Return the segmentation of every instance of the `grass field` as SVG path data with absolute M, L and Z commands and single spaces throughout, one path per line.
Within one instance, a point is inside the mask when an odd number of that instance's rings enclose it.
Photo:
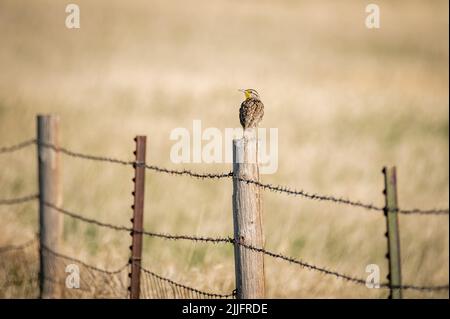
M 170 131 L 177 127 L 191 128 L 193 119 L 201 119 L 204 127 L 238 127 L 238 108 L 243 97 L 236 89 L 248 87 L 258 89 L 266 108 L 262 126 L 279 128 L 279 162 L 277 174 L 262 176 L 263 181 L 383 205 L 383 165 L 397 165 L 399 200 L 401 208 L 449 207 L 449 102 L 448 1 L 377 1 L 381 10 L 381 29 L 365 28 L 365 1 L 208 1 L 204 0 L 184 1 L 77 1 L 81 10 L 81 29 L 65 29 L 65 2 L 1 0 L 0 5 L 0 145 L 9 145 L 35 136 L 35 115 L 50 112 L 60 114 L 62 145 L 87 153 L 131 159 L 136 134 L 148 135 L 147 157 L 150 163 L 176 169 L 185 168 L 210 172 L 230 171 L 230 164 L 204 164 L 178 165 L 170 162 Z M 387 271 L 384 215 L 355 208 L 263 192 L 266 248 L 344 273 L 364 278 L 366 264 L 375 263 L 381 267 L 383 281 Z M 206 181 L 148 173 L 146 188 L 145 228 L 152 231 L 211 236 L 232 235 L 231 181 Z M 64 208 L 101 220 L 129 226 L 133 169 L 109 164 L 102 164 L 63 157 Z M 196 288 L 226 293 L 234 289 L 233 249 L 227 246 L 144 240 L 144 265 L 156 272 Z M 399 216 L 404 283 L 441 284 L 449 282 L 449 239 L 448 216 Z M 268 298 L 385 298 L 387 290 L 372 290 L 268 258 L 265 265 Z M 66 218 L 62 252 L 101 267 L 116 269 L 128 260 L 129 235 L 94 227 Z M 35 148 L 0 157 L 0 199 L 37 192 Z M 25 241 L 37 230 L 37 205 L 33 203 L 1 208 L 0 246 Z M 448 292 L 405 292 L 405 298 L 448 298 Z M 32 296 L 28 289 L 1 291 L 0 297 Z

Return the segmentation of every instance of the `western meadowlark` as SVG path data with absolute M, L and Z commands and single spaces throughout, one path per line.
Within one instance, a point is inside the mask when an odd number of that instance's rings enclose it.
M 240 122 L 244 130 L 244 131 L 248 129 L 257 127 L 259 123 L 262 119 L 264 114 L 264 105 L 260 99 L 259 95 L 257 91 L 252 89 L 239 90 L 244 93 L 246 99 L 242 103 L 239 112 Z

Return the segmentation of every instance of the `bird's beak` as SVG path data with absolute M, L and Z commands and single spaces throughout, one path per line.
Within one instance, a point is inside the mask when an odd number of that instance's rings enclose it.
M 239 92 L 241 92 L 245 93 L 245 90 L 243 89 L 238 89 Z

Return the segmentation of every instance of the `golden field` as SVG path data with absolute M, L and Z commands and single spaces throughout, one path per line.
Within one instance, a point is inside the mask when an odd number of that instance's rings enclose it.
M 397 165 L 399 201 L 401 208 L 449 208 L 449 102 L 448 1 L 377 1 L 381 11 L 381 29 L 365 28 L 365 2 L 357 1 L 142 1 L 77 1 L 81 10 L 81 29 L 65 28 L 65 2 L 1 0 L 0 5 L 0 147 L 35 137 L 35 116 L 39 113 L 57 113 L 61 118 L 61 145 L 84 153 L 132 159 L 135 134 L 147 135 L 147 162 L 172 169 L 188 168 L 200 172 L 230 171 L 230 164 L 172 164 L 169 157 L 171 148 L 170 131 L 179 126 L 192 130 L 192 120 L 201 119 L 203 127 L 238 127 L 238 109 L 243 97 L 237 88 L 257 88 L 266 107 L 262 127 L 279 128 L 279 161 L 277 174 L 262 176 L 263 182 L 285 185 L 315 193 L 328 194 L 384 205 L 382 166 Z M 365 265 L 375 263 L 381 267 L 383 282 L 387 272 L 385 220 L 382 213 L 264 191 L 263 195 L 266 248 L 333 270 L 365 278 Z M 150 231 L 210 236 L 232 235 L 231 180 L 207 181 L 148 172 L 146 183 L 145 228 Z M 63 157 L 63 207 L 98 220 L 130 227 L 133 168 Z M 145 239 L 143 266 L 166 277 L 203 290 L 227 294 L 234 289 L 234 267 L 232 246 Z M 446 284 L 449 280 L 449 239 L 448 216 L 399 216 L 404 284 L 431 285 Z M 388 291 L 368 288 L 265 257 L 267 296 L 275 298 L 386 298 Z M 116 269 L 128 260 L 130 235 L 88 225 L 65 217 L 62 252 L 103 268 Z M 15 153 L 0 156 L 0 198 L 9 198 L 37 192 L 36 156 L 34 146 Z M 0 206 L 1 222 L 0 246 L 27 241 L 37 230 L 37 204 L 30 203 L 16 206 Z M 448 291 L 422 292 L 404 291 L 407 298 L 448 298 Z M 32 297 L 29 289 L 0 291 L 0 297 Z M 14 263 L 18 273 L 23 263 Z

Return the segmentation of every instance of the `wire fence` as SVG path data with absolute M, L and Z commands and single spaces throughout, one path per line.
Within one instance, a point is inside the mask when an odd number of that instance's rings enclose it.
M 80 297 L 123 298 L 128 297 L 126 270 L 130 264 L 127 264 L 114 271 L 104 270 L 90 265 L 81 261 L 52 250 L 48 247 L 41 245 L 40 250 L 45 254 L 53 255 L 54 264 L 48 266 L 52 271 L 52 276 L 44 279 L 59 287 L 64 287 L 65 282 L 56 280 L 64 270 L 68 263 L 75 263 L 83 268 L 83 273 L 88 274 L 83 279 L 80 289 L 64 289 L 63 297 L 75 298 Z M 142 166 L 149 170 L 170 175 L 187 176 L 200 179 L 219 179 L 232 178 L 246 183 L 253 184 L 262 189 L 274 192 L 297 196 L 312 200 L 325 201 L 362 208 L 373 211 L 387 212 L 386 208 L 368 203 L 327 195 L 311 193 L 301 190 L 292 189 L 288 187 L 262 183 L 257 181 L 234 176 L 232 172 L 226 173 L 199 173 L 188 170 L 174 170 L 148 164 L 108 157 L 90 155 L 72 151 L 68 149 L 50 144 L 39 143 L 40 146 L 46 147 L 69 156 L 89 160 L 123 165 L 135 167 Z M 252 246 L 229 237 L 211 237 L 160 233 L 143 230 L 136 230 L 132 228 L 108 223 L 85 217 L 81 214 L 73 212 L 41 199 L 41 203 L 59 213 L 74 219 L 108 229 L 132 233 L 139 233 L 146 236 L 169 240 L 180 240 L 205 243 L 238 245 L 252 251 L 260 253 L 272 258 L 288 262 L 309 270 L 338 278 L 359 285 L 366 285 L 366 279 L 349 275 L 278 253 L 267 250 L 265 248 Z M 140 266 L 142 282 L 140 290 L 142 298 L 231 298 L 235 297 L 235 292 L 226 294 L 207 292 L 173 281 Z M 380 288 L 389 288 L 408 289 L 420 291 L 437 291 L 450 289 L 448 284 L 443 285 L 425 286 L 409 284 L 394 286 L 389 283 L 381 283 Z M 412 209 L 406 210 L 396 209 L 396 212 L 408 215 L 449 215 L 449 209 Z M 0 205 L 14 205 L 33 201 L 39 199 L 39 194 L 32 194 L 21 197 L 5 199 L 0 199 Z M 35 244 L 37 240 L 33 239 L 17 246 L 12 245 L 0 247 L 0 255 L 16 251 L 23 251 Z M 34 138 L 14 145 L 0 148 L 0 154 L 14 152 L 38 143 Z
M 187 176 L 200 179 L 215 179 L 234 178 L 240 181 L 253 184 L 265 190 L 297 196 L 319 201 L 328 201 L 336 203 L 364 208 L 368 210 L 381 211 L 385 211 L 384 207 L 378 206 L 371 203 L 366 203 L 345 198 L 328 195 L 313 193 L 302 190 L 298 190 L 285 186 L 262 183 L 259 181 L 234 176 L 233 172 L 217 173 L 200 173 L 189 170 L 174 170 L 161 167 L 154 165 L 150 165 L 143 163 L 138 163 L 134 161 L 102 156 L 91 155 L 73 151 L 66 148 L 46 143 L 40 143 L 34 139 L 30 139 L 14 145 L 0 148 L 0 154 L 16 151 L 34 144 L 43 146 L 69 156 L 82 159 L 130 166 L 143 165 L 146 169 L 161 173 L 174 175 Z M 449 215 L 449 209 L 432 209 L 424 210 L 416 209 L 398 209 L 398 212 L 404 214 L 420 214 L 425 215 L 429 214 L 442 215 Z M 3 202 L 0 199 L 0 204 Z

